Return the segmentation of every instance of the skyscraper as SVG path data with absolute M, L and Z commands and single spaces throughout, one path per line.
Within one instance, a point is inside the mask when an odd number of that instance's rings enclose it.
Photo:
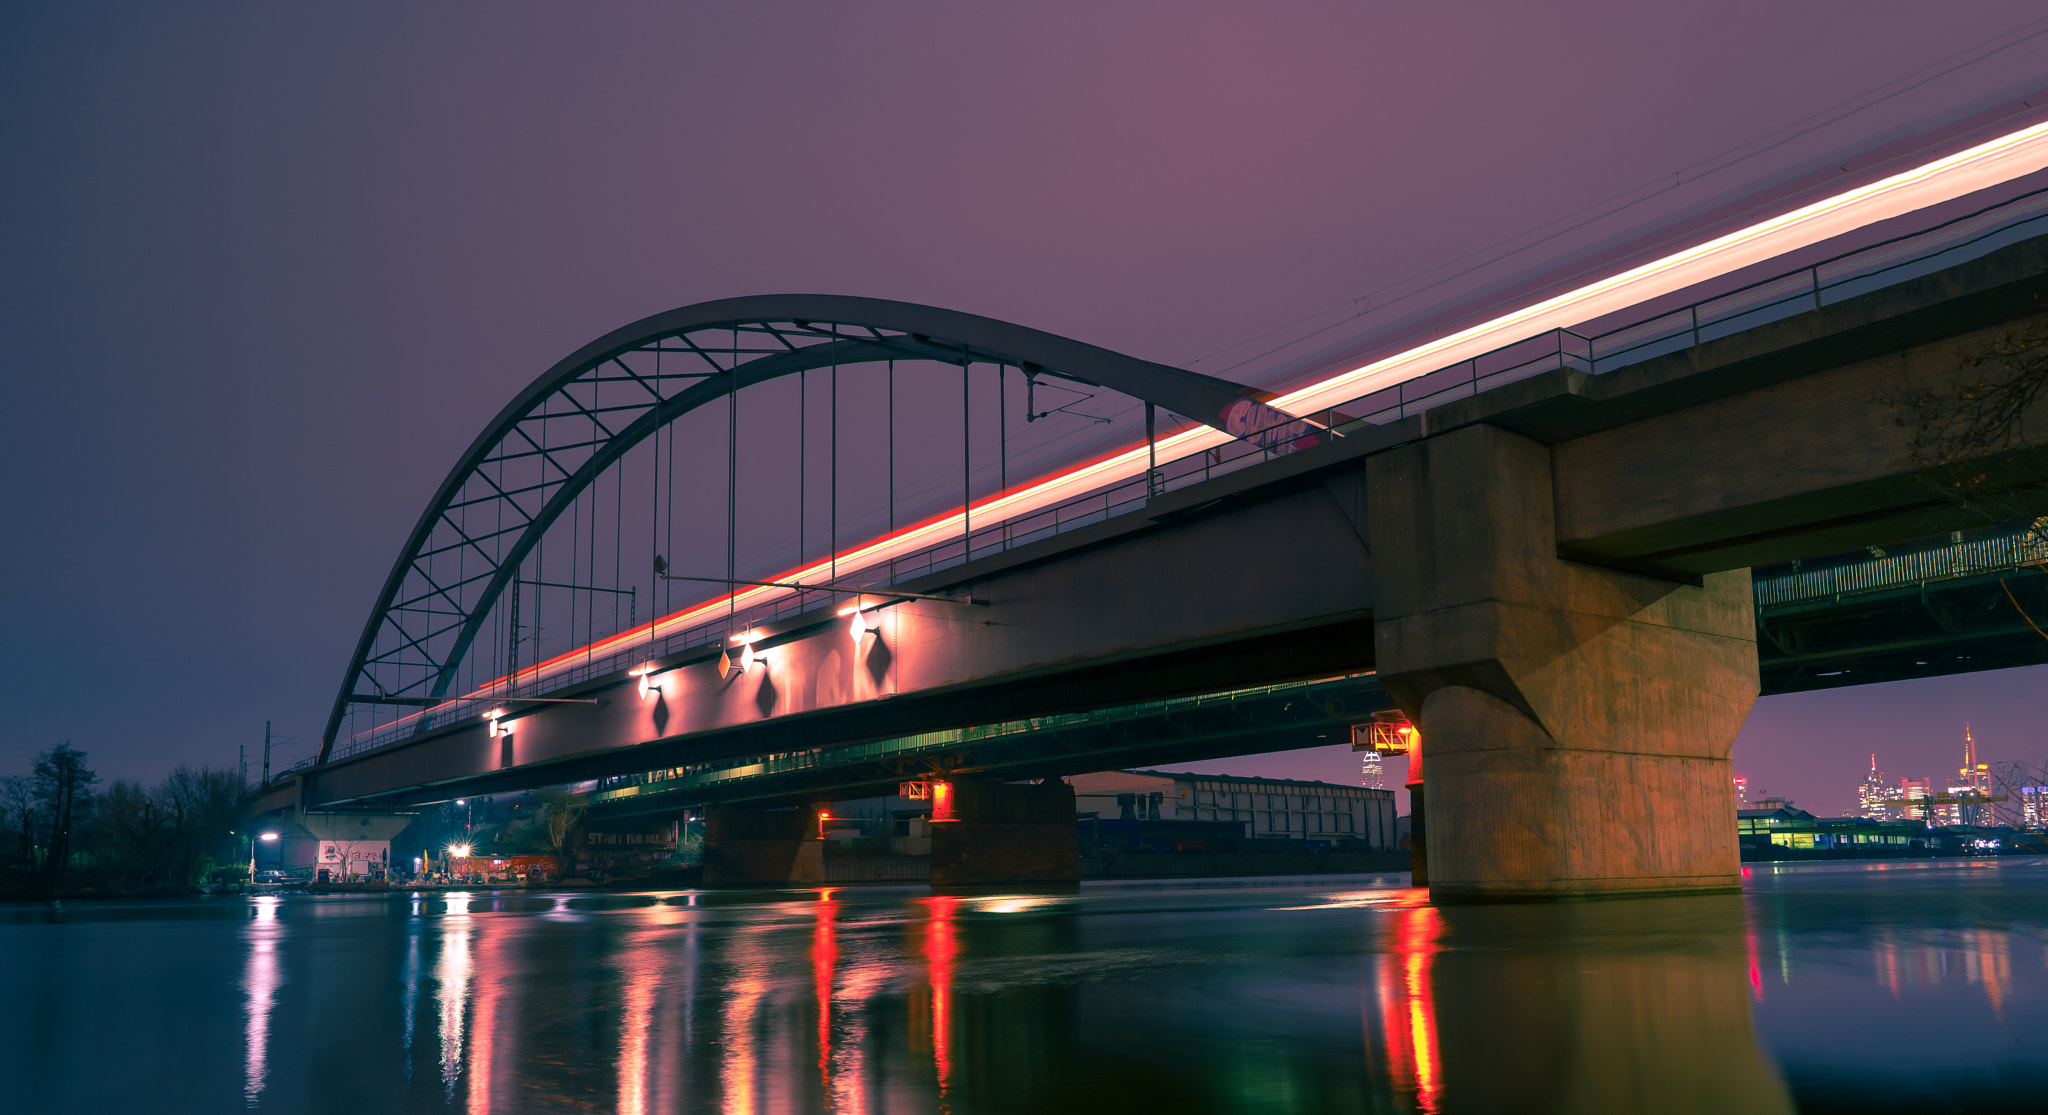
M 1381 753 L 1375 749 L 1362 752 L 1362 786 L 1371 789 L 1384 789 L 1383 760 Z
M 1743 776 L 1735 776 L 1733 780 L 1738 802 L 1738 810 L 1749 809 L 1747 793 L 1747 779 Z
M 1949 794 L 1954 797 L 1988 799 L 1994 796 L 1991 791 L 1992 779 L 1989 763 L 1978 763 L 1970 725 L 1965 723 L 1964 760 L 1953 783 L 1948 788 Z M 1991 805 L 1964 803 L 1942 808 L 1951 816 L 1948 823 L 1969 824 L 1989 824 L 1993 821 Z
M 1871 753 L 1869 772 L 1857 787 L 1858 816 L 1876 820 L 1889 820 L 1898 818 L 1898 807 L 1884 804 L 1893 798 L 1893 791 L 1885 783 L 1881 773 L 1876 766 L 1874 753 Z

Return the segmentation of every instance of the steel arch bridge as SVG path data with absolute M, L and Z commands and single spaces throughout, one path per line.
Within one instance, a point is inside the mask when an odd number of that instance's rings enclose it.
M 520 568 L 566 514 L 583 518 L 579 501 L 588 494 L 592 524 L 600 513 L 598 480 L 641 444 L 694 411 L 725 400 L 735 416 L 743 389 L 814 370 L 903 360 L 1020 370 L 1028 386 L 1046 378 L 1117 392 L 1146 404 L 1149 441 L 1155 406 L 1255 443 L 1285 429 L 1298 442 L 1300 421 L 1267 405 L 1253 388 L 993 319 L 911 303 L 829 295 L 770 295 L 705 302 L 648 317 L 600 337 L 555 364 L 508 403 L 464 451 L 423 511 L 380 590 L 351 658 L 323 732 L 318 764 L 328 762 L 346 723 L 367 716 L 378 735 L 426 730 L 462 694 L 486 700 L 512 692 L 539 662 L 521 665 Z M 726 578 L 671 577 L 720 583 L 728 604 L 745 582 L 734 575 L 730 498 Z M 639 623 L 636 614 L 605 643 L 628 646 L 638 632 L 651 642 L 662 617 Z M 622 596 L 622 585 L 574 584 L 529 578 L 534 586 Z M 481 671 L 472 660 L 487 635 L 502 641 L 505 657 Z M 736 419 L 727 434 L 729 493 L 739 472 Z M 795 578 L 809 591 L 843 572 L 835 556 L 829 574 Z M 624 515 L 622 494 L 610 513 Z

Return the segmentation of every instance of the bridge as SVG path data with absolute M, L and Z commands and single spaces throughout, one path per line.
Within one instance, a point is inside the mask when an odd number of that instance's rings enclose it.
M 1418 876 L 1439 900 L 1516 900 L 1726 890 L 1738 885 L 1728 748 L 1762 686 L 1773 692 L 2048 660 L 2048 645 L 2017 636 L 2045 613 L 2030 533 L 1992 530 L 1932 487 L 1898 401 L 1957 390 L 2000 339 L 2048 324 L 2048 193 L 2031 192 L 1756 279 L 1761 263 L 1925 203 L 1948 172 L 1947 201 L 2048 164 L 2040 128 L 2004 137 L 1279 396 L 974 315 L 869 299 L 785 295 L 707 303 L 648 318 L 592 342 L 542 375 L 477 436 L 428 504 L 372 609 L 314 761 L 257 792 L 258 810 L 382 812 L 492 791 L 662 771 L 622 798 L 771 805 L 851 796 L 918 774 L 958 780 L 966 813 L 945 839 L 993 846 L 1057 830 L 1059 774 L 1333 740 L 1377 711 L 1399 707 L 1426 741 L 1413 762 Z M 943 442 L 960 447 L 949 493 L 898 485 L 897 463 Z M 1060 400 L 1112 393 L 1145 422 L 1142 442 L 1115 443 L 1116 426 Z M 2036 483 L 2043 430 L 2030 415 L 2001 459 Z M 801 840 L 758 816 L 723 827 L 735 844 Z M 960 422 L 933 438 L 937 390 L 958 391 Z M 915 384 L 915 428 L 899 439 L 898 380 Z M 1078 465 L 1042 468 L 1075 443 L 1095 451 Z

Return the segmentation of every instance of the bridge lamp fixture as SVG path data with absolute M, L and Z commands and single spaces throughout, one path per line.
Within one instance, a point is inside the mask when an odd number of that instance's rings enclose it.
M 729 647 L 718 655 L 717 668 L 721 679 L 727 679 L 736 671 L 742 673 L 749 672 L 756 661 L 767 662 L 767 652 L 757 651 L 751 641 L 745 643 L 736 651 Z
M 454 858 L 468 858 L 471 852 L 471 846 L 466 844 L 455 844 L 448 846 L 447 850 L 450 856 Z
M 280 839 L 280 835 L 275 832 L 265 832 L 260 835 L 259 839 L 264 842 L 275 842 Z

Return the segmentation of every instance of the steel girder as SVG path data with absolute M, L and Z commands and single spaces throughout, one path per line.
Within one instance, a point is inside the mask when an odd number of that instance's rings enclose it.
M 351 657 L 322 737 L 318 762 L 326 763 L 348 709 L 358 704 L 430 708 L 442 702 L 498 599 L 548 528 L 626 452 L 669 423 L 755 383 L 822 367 L 899 360 L 1000 364 L 1114 390 L 1227 432 L 1268 427 L 1290 419 L 1260 402 L 1265 393 L 1229 381 L 1143 360 L 1012 323 L 928 306 L 877 299 L 821 295 L 770 295 L 706 302 L 654 315 L 602 336 L 561 360 L 516 396 L 472 442 L 433 495 L 386 579 Z M 575 430 L 565 442 L 550 436 L 566 422 Z

